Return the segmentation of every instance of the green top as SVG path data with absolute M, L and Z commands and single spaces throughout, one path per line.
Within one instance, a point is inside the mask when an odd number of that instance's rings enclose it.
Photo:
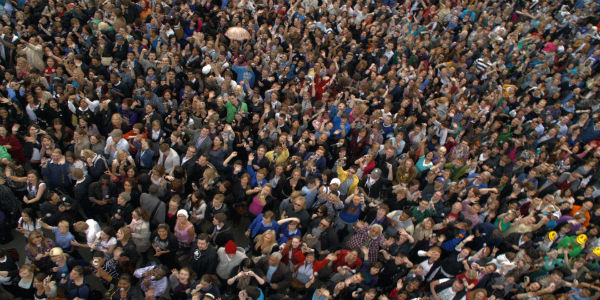
M 247 106 L 245 102 L 241 102 L 238 106 L 239 107 L 234 106 L 230 101 L 226 101 L 224 105 L 227 111 L 226 122 L 231 124 L 233 121 L 236 113 L 241 111 L 244 112 L 248 112 L 248 110 Z

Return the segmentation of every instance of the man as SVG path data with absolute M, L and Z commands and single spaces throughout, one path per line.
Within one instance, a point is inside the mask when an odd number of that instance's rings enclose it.
M 218 261 L 217 253 L 214 247 L 210 243 L 210 238 L 207 234 L 203 233 L 198 236 L 195 249 L 192 250 L 190 265 L 192 269 L 200 279 L 204 274 L 215 274 Z
M 336 251 L 340 249 L 340 244 L 337 232 L 335 231 L 334 226 L 332 226 L 333 219 L 330 217 L 325 217 L 320 220 L 317 226 L 313 228 L 310 232 L 305 235 L 305 239 L 309 240 L 314 240 L 315 248 L 321 255 L 325 255 L 329 253 L 329 251 Z
M 247 258 L 245 251 L 237 246 L 233 240 L 229 240 L 224 247 L 220 247 L 217 251 L 219 262 L 216 268 L 216 273 L 222 281 L 229 279 L 233 270 L 237 270 L 237 268 L 243 260 Z
M 157 165 L 164 166 L 166 174 L 171 174 L 176 166 L 180 166 L 179 160 L 179 156 L 176 151 L 171 148 L 168 143 L 165 142 L 160 145 L 159 150 L 160 150 Z
M 387 183 L 384 179 L 380 178 L 382 174 L 382 170 L 376 167 L 370 174 L 366 176 L 360 181 L 358 186 L 365 191 L 368 200 L 377 201 L 382 200 L 382 196 L 384 196 L 383 191 Z
M 107 139 L 105 148 L 104 149 L 105 154 L 109 156 L 109 161 L 111 164 L 113 160 L 116 159 L 117 153 L 119 150 L 123 150 L 129 154 L 129 144 L 127 140 L 123 139 L 123 131 L 119 129 L 115 129 L 110 133 L 110 137 Z
M 212 241 L 217 247 L 224 247 L 228 241 L 233 240 L 233 235 L 230 226 L 225 223 L 227 219 L 226 214 L 222 212 L 219 212 L 214 214 L 212 221 L 214 228 L 211 235 Z
M 432 295 L 432 299 L 439 300 L 456 300 L 460 299 L 464 297 L 466 293 L 464 284 L 458 279 L 453 280 L 448 278 L 441 279 L 431 282 L 430 286 L 430 290 Z
M 88 149 L 82 151 L 82 157 L 86 160 L 88 167 L 88 174 L 90 177 L 90 181 L 93 182 L 97 181 L 104 172 L 108 169 L 108 165 L 105 159 L 100 155 Z
M 89 176 L 85 175 L 83 171 L 79 168 L 75 168 L 72 172 L 72 174 L 76 181 L 73 190 L 73 195 L 75 202 L 76 207 L 81 205 L 86 212 L 89 208 L 89 203 L 87 196 L 89 187 L 91 183 Z
M 161 297 L 167 290 L 168 284 L 168 280 L 166 276 L 168 272 L 167 268 L 163 265 L 153 266 L 150 266 L 138 269 L 134 272 L 134 276 L 140 280 L 140 287 L 144 293 L 147 299 L 152 299 Z
M 116 283 L 119 276 L 118 270 L 118 263 L 113 259 L 112 255 L 108 259 L 104 253 L 100 251 L 94 251 L 91 264 L 93 273 L 96 277 L 100 278 L 105 288 L 109 288 L 111 284 Z M 120 248 L 119 250 L 114 251 L 118 253 L 123 251 Z
M 276 252 L 267 257 L 263 257 L 256 265 L 254 272 L 265 280 L 265 284 L 271 291 L 278 292 L 283 292 L 289 286 L 291 279 L 291 274 L 289 269 L 285 265 L 281 263 L 281 253 Z
M 100 221 L 105 221 L 109 218 L 107 216 L 112 205 L 112 204 L 116 199 L 118 195 L 118 191 L 117 187 L 111 180 L 109 174 L 103 174 L 98 182 L 95 182 L 90 185 L 89 190 L 88 198 L 91 203 L 91 208 L 89 212 L 89 216 L 95 219 L 100 219 Z
M 191 140 L 194 144 L 192 145 L 195 145 L 197 150 L 199 154 L 205 154 L 209 152 L 212 147 L 212 140 L 209 136 L 210 131 L 208 127 L 207 126 L 203 126 L 200 130 L 199 134 L 196 139 L 191 139 Z
M 142 193 L 140 197 L 140 206 L 144 209 L 150 213 L 150 223 L 156 225 L 161 224 L 165 222 L 166 204 L 158 198 L 159 187 L 153 183 L 149 188 L 147 193 Z

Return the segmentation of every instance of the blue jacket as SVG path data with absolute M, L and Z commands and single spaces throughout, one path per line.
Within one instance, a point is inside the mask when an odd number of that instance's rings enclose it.
M 264 225 L 262 221 L 263 218 L 263 214 L 261 213 L 253 220 L 249 227 L 249 228 L 251 232 L 251 236 L 250 236 L 252 239 L 259 234 L 261 234 L 268 230 L 272 230 L 271 229 L 275 230 L 276 234 L 278 234 L 280 226 L 279 225 L 274 219 L 269 226 Z
M 42 175 L 46 178 L 46 182 L 51 190 L 60 187 L 66 188 L 71 184 L 69 176 L 68 178 L 69 170 L 69 164 L 65 162 L 64 164 L 59 164 L 49 161 L 46 167 L 42 168 Z
M 137 165 L 140 166 L 141 169 L 148 170 L 152 169 L 153 165 L 153 163 L 154 151 L 150 149 L 146 150 L 142 155 L 141 145 L 136 141 L 134 141 L 134 146 L 138 149 L 135 160 Z

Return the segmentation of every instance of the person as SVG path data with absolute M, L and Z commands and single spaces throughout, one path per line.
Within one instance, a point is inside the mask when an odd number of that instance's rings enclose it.
M 47 224 L 40 220 L 39 221 L 43 229 L 49 230 L 53 232 L 55 236 L 54 240 L 56 245 L 66 252 L 70 252 L 72 245 L 72 241 L 75 241 L 75 237 L 73 235 L 69 230 L 69 222 L 65 220 L 60 221 L 57 226 L 51 226 Z
M 195 279 L 193 273 L 188 267 L 184 267 L 180 269 L 173 269 L 169 278 L 169 288 L 170 286 L 169 294 L 171 299 L 176 300 L 183 300 L 187 299 L 188 294 L 188 290 L 191 289 L 193 283 Z
M 100 279 L 105 288 L 109 288 L 111 284 L 114 285 L 119 277 L 118 269 L 118 265 L 112 255 L 107 256 L 104 252 L 96 250 L 92 255 L 92 262 L 91 260 L 92 271 L 96 277 Z
M 281 263 L 281 255 L 278 251 L 268 256 L 262 258 L 256 265 L 254 272 L 259 276 L 265 281 L 263 285 L 266 285 L 266 288 L 273 291 L 280 292 L 284 291 L 289 285 L 291 280 L 291 274 L 289 269 L 285 265 Z
M 141 292 L 132 285 L 131 278 L 130 274 L 121 274 L 118 280 L 117 285 L 117 289 L 115 289 L 110 297 L 111 300 L 131 300 L 138 299 L 142 298 Z
M 132 221 L 128 226 L 131 231 L 132 240 L 136 246 L 138 253 L 145 253 L 150 246 L 150 240 L 149 242 L 150 234 L 150 225 L 148 221 L 149 217 L 147 211 L 140 207 L 137 207 L 132 213 Z
M 235 269 L 236 270 L 243 260 L 247 258 L 245 251 L 241 248 L 237 246 L 233 240 L 229 240 L 224 247 L 220 247 L 217 251 L 218 259 L 218 263 L 215 270 L 222 283 L 229 279 Z
M 211 243 L 210 235 L 202 233 L 197 236 L 196 242 L 195 249 L 192 250 L 191 255 L 191 263 L 190 261 L 191 268 L 197 276 L 201 276 L 205 274 L 214 274 L 218 263 L 218 256 L 216 250 Z
M 33 299 L 38 300 L 45 300 L 51 297 L 56 297 L 58 288 L 56 281 L 53 281 L 50 276 L 48 276 L 44 273 L 37 273 L 34 278 L 33 282 L 35 289 L 35 291 L 33 295 Z
M 140 279 L 140 287 L 146 297 L 159 297 L 167 292 L 168 282 L 168 278 L 166 277 L 168 270 L 165 266 L 161 265 L 156 266 L 150 266 L 142 268 L 135 270 L 134 275 L 136 278 Z
M 17 230 L 25 236 L 27 239 L 29 235 L 34 232 L 41 232 L 41 224 L 38 223 L 34 211 L 30 208 L 26 208 L 21 212 L 21 216 L 17 222 Z
M 88 300 L 91 292 L 90 288 L 86 281 L 84 275 L 82 266 L 75 266 L 68 275 L 68 278 L 64 277 L 59 281 L 59 288 L 64 292 L 68 299 L 74 299 L 72 300 L 83 299 Z
M 154 258 L 158 260 L 162 264 L 163 264 L 168 268 L 174 268 L 178 266 L 176 253 L 177 249 L 177 240 L 170 231 L 168 224 L 160 224 L 156 231 L 153 235 L 152 242 L 153 254 Z
M 0 283 L 4 289 L 9 289 L 12 284 L 18 280 L 19 273 L 19 269 L 16 261 L 12 257 L 8 255 L 6 249 L 0 247 Z

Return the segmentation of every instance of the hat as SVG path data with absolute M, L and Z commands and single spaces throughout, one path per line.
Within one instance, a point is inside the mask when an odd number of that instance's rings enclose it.
M 116 34 L 115 38 L 117 39 L 115 40 L 124 40 L 124 39 L 123 35 L 119 34 Z
M 234 241 L 230 240 L 225 244 L 225 253 L 228 254 L 235 254 L 237 251 L 237 246 Z
M 186 220 L 189 216 L 188 212 L 184 209 L 181 209 L 177 211 L 177 216 L 182 215 L 184 215 L 186 218 Z
M 440 181 L 442 183 L 446 182 L 445 181 L 443 177 L 440 176 L 438 177 L 434 180 Z
M 337 184 L 339 186 L 341 183 L 340 179 L 336 178 L 335 178 L 331 180 L 330 185 L 335 184 Z
M 50 250 L 50 255 L 53 256 L 58 256 L 63 254 L 63 250 L 59 247 L 55 247 Z
M 208 75 L 211 71 L 212 68 L 211 65 L 207 65 L 203 67 L 202 70 L 202 74 L 204 75 Z

